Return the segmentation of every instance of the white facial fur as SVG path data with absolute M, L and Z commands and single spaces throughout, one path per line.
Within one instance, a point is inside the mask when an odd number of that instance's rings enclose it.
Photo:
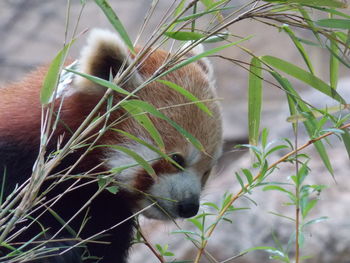
M 107 158 L 107 162 L 106 164 L 110 169 L 122 167 L 130 165 L 137 164 L 137 162 L 130 156 L 123 152 L 116 150 L 112 150 L 106 154 Z M 154 160 L 158 159 L 160 156 L 155 152 L 143 145 L 136 142 L 131 142 L 126 144 L 120 145 L 127 148 L 130 150 L 135 152 L 142 157 L 142 158 L 150 163 Z M 137 175 L 137 171 L 140 170 L 140 166 L 138 165 L 124 170 L 115 176 L 115 179 L 122 184 L 124 184 L 131 187 L 125 189 L 129 191 L 133 191 L 132 186 L 136 180 L 135 176 Z M 148 141 L 144 139 L 144 141 Z
M 171 218 L 182 217 L 179 213 L 179 202 L 192 200 L 193 204 L 199 204 L 199 200 L 202 187 L 201 183 L 202 173 L 198 171 L 193 167 L 200 161 L 202 153 L 196 149 L 193 145 L 188 144 L 188 148 L 187 156 L 184 156 L 186 164 L 186 168 L 175 173 L 166 173 L 158 174 L 158 179 L 150 188 L 140 201 L 138 201 L 138 209 L 144 208 L 154 202 L 158 203 L 144 212 L 146 217 L 164 220 Z M 137 178 L 138 172 L 142 168 L 138 165 L 124 170 L 115 176 L 115 179 L 120 182 L 123 188 L 131 193 L 135 191 L 133 187 Z M 114 150 L 106 154 L 106 163 L 109 169 L 126 166 L 137 163 L 134 159 L 121 151 Z M 151 164 L 159 160 L 159 155 L 145 146 L 131 141 L 130 143 L 122 145 L 135 152 L 141 156 Z
M 144 199 L 139 203 L 142 208 L 147 206 L 156 201 L 157 205 L 152 207 L 144 212 L 145 215 L 150 218 L 165 220 L 172 218 L 180 217 L 178 210 L 178 203 L 184 200 L 189 199 L 193 200 L 193 203 L 199 203 L 199 199 L 201 190 L 201 186 L 200 177 L 194 170 L 190 169 L 186 169 L 185 171 L 180 171 L 175 174 L 164 174 L 160 177 L 158 182 L 152 186 L 149 193 L 152 196 L 148 199 Z

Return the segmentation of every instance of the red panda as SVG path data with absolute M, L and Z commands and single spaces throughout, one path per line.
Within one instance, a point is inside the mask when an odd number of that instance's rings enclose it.
M 116 129 L 129 133 L 155 147 L 154 139 L 136 120 L 130 117 L 119 121 L 127 113 L 121 108 L 110 113 L 108 120 L 108 130 L 94 143 L 105 147 L 93 147 L 73 169 L 72 167 L 95 138 L 93 136 L 81 146 L 73 150 L 46 179 L 40 190 L 45 196 L 29 213 L 30 217 L 21 218 L 4 241 L 8 246 L 19 247 L 29 262 L 97 262 L 126 262 L 134 228 L 133 214 L 143 209 L 146 217 L 164 220 L 171 218 L 185 218 L 193 216 L 198 212 L 200 194 L 212 168 L 221 154 L 222 140 L 222 131 L 219 105 L 215 99 L 216 94 L 211 65 L 204 58 L 167 74 L 161 78 L 174 83 L 190 92 L 208 107 L 212 115 L 207 114 L 181 94 L 160 82 L 153 81 L 136 93 L 137 98 L 152 105 L 199 140 L 205 151 L 198 150 L 167 121 L 154 117 L 150 118 L 163 138 L 165 151 L 182 169 L 145 145 L 117 132 Z M 47 68 L 40 68 L 19 82 L 0 89 L 0 186 L 5 184 L 5 195 L 9 195 L 15 187 L 25 182 L 30 176 L 39 151 L 42 108 L 39 100 L 40 92 Z M 47 158 L 65 144 L 106 92 L 106 88 L 75 74 L 72 81 L 58 87 L 57 95 L 54 102 L 59 119 L 53 136 L 48 143 Z M 112 72 L 114 76 L 135 61 L 127 48 L 117 35 L 105 30 L 97 29 L 92 31 L 78 61 L 77 71 L 109 80 Z M 145 58 L 121 86 L 125 90 L 131 92 L 141 85 L 164 64 L 169 55 L 167 51 L 157 50 Z M 113 174 L 113 179 L 119 187 L 118 194 L 105 190 L 100 193 L 97 181 L 90 182 L 99 174 L 105 174 L 112 169 L 136 163 L 133 158 L 116 147 L 107 147 L 106 145 L 125 147 L 135 152 L 149 162 L 156 173 L 156 178 L 151 177 L 139 164 Z M 33 239 L 47 251 L 32 256 L 29 251 L 33 247 L 17 244 Z M 59 181 L 62 173 L 72 168 L 69 179 Z M 111 102 L 117 103 L 123 98 L 116 91 Z M 5 258 L 8 250 L 0 248 L 0 261 Z M 106 102 L 95 116 L 103 114 L 108 106 Z M 4 229 L 6 224 L 0 219 L 0 229 Z M 69 249 L 69 247 L 78 244 L 77 248 Z M 39 218 L 32 223 L 34 217 Z

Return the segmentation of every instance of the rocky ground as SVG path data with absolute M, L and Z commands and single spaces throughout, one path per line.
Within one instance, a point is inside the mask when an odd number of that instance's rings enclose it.
M 2 0 L 0 4 L 0 84 L 20 79 L 24 74 L 37 66 L 50 61 L 63 44 L 65 29 L 66 2 L 57 0 L 50 1 L 34 0 Z M 349 159 L 341 144 L 335 139 L 331 139 L 332 146 L 328 151 L 335 169 L 335 180 L 328 174 L 319 159 L 311 148 L 306 151 L 312 156 L 310 183 L 324 184 L 330 186 L 320 194 L 320 204 L 311 217 L 327 216 L 328 220 L 314 225 L 306 231 L 304 254 L 314 257 L 305 261 L 309 263 L 345 263 L 350 262 L 350 209 L 350 184 L 348 179 L 350 167 Z M 234 212 L 230 217 L 233 223 L 222 223 L 209 242 L 208 250 L 219 262 L 236 255 L 243 250 L 256 246 L 273 246 L 272 231 L 285 245 L 294 228 L 288 221 L 268 213 L 271 211 L 293 216 L 293 209 L 283 205 L 283 196 L 276 192 L 264 192 L 258 189 L 250 197 L 256 202 L 256 206 L 242 198 L 238 202 L 236 207 L 247 207 L 251 209 Z M 205 200 L 219 203 L 225 191 L 236 193 L 240 188 L 234 176 L 234 172 L 251 166 L 251 158 L 247 152 L 233 150 L 232 146 L 238 142 L 245 142 L 247 138 L 246 104 L 247 72 L 226 61 L 213 59 L 217 80 L 219 96 L 222 100 L 224 121 L 224 132 L 227 150 L 218 166 L 218 174 L 212 178 L 203 196 Z M 276 55 L 295 63 L 302 62 L 296 50 L 287 38 L 275 30 L 252 21 L 244 21 L 234 25 L 231 29 L 234 34 L 247 36 L 247 31 L 255 37 L 245 44 L 258 55 Z M 264 93 L 263 127 L 270 127 L 271 139 L 292 136 L 290 125 L 285 122 L 288 113 L 284 93 L 273 87 L 265 86 Z M 150 220 L 142 219 L 146 234 L 152 242 L 169 245 L 169 250 L 175 253 L 178 259 L 192 259 L 196 249 L 179 234 L 168 234 L 176 228 L 173 223 L 165 224 Z M 148 7 L 152 1 L 148 0 L 127 1 L 122 0 L 110 1 L 133 39 Z M 89 1 L 82 13 L 78 32 L 95 27 L 111 28 L 104 16 L 93 3 Z M 132 249 L 130 263 L 158 262 L 145 246 L 137 245 Z M 328 57 L 324 51 L 315 49 L 310 53 L 315 62 L 316 70 L 320 76 L 326 76 Z M 229 262 L 245 263 L 270 262 L 265 252 L 253 252 Z M 325 106 L 326 100 L 299 83 L 295 83 L 302 93 L 319 106 Z M 156 25 L 170 1 L 160 1 L 159 7 L 151 20 L 148 32 Z M 294 168 L 283 164 L 280 170 L 273 174 L 272 180 L 284 179 L 293 174 Z M 73 26 L 80 11 L 80 1 L 72 1 L 69 24 Z M 232 48 L 225 51 L 223 55 L 242 60 L 248 60 L 247 56 L 237 49 Z M 73 48 L 70 56 L 77 57 L 86 37 L 81 36 Z M 341 85 L 349 101 L 349 79 L 344 79 Z M 186 222 L 178 222 L 184 229 L 192 229 Z M 301 135 L 299 141 L 304 142 L 308 139 Z M 279 41 L 272 41 L 278 37 Z M 327 102 L 328 106 L 333 102 Z

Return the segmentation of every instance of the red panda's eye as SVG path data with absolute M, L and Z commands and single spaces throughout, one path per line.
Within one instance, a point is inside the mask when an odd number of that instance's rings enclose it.
M 171 157 L 174 161 L 182 167 L 185 167 L 185 160 L 183 156 L 179 154 L 173 154 Z

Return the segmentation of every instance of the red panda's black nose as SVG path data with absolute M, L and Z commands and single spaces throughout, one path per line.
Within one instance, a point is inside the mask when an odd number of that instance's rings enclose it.
M 178 202 L 178 212 L 180 217 L 187 218 L 194 216 L 198 213 L 199 207 L 199 201 L 194 198 L 189 198 Z

